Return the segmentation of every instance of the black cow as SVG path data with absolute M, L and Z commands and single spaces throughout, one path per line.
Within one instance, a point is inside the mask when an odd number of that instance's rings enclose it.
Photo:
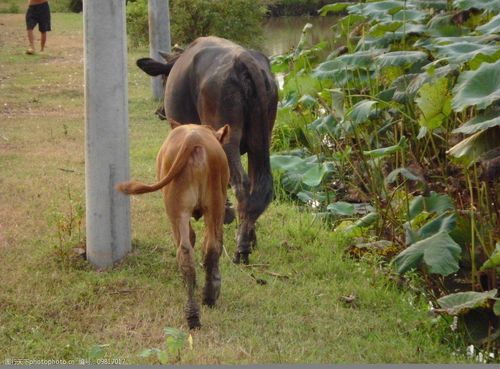
M 183 52 L 166 63 L 161 63 L 150 58 L 139 59 L 136 64 L 150 76 L 164 75 L 166 79 L 164 105 L 166 118 L 182 123 L 201 123 L 210 125 L 216 130 L 229 123 L 231 129 L 230 142 L 224 145 L 230 168 L 230 182 L 236 194 L 240 222 L 237 237 L 238 247 L 233 261 L 248 263 L 248 256 L 256 243 L 255 222 L 271 201 L 273 196 L 273 184 L 269 158 L 271 134 L 276 116 L 278 96 L 277 85 L 271 72 L 268 58 L 260 52 L 246 49 L 228 40 L 216 37 L 201 37 L 192 42 Z M 242 166 L 240 154 L 248 153 L 248 177 Z

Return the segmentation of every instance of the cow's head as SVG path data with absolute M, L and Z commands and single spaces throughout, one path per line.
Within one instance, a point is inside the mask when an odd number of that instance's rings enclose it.
M 136 65 L 147 74 L 154 77 L 158 76 L 162 76 L 163 82 L 164 87 L 165 85 L 170 71 L 177 60 L 181 54 L 180 48 L 174 49 L 174 53 L 170 54 L 166 53 L 160 51 L 159 54 L 165 59 L 166 63 L 159 62 L 151 58 L 141 58 L 136 61 Z M 164 105 L 163 103 L 156 111 L 155 114 L 161 119 L 165 121 L 166 117 Z

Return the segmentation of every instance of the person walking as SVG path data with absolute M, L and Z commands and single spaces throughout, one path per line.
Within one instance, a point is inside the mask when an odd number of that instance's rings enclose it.
M 47 32 L 51 30 L 51 19 L 50 8 L 47 0 L 28 0 L 28 8 L 26 14 L 26 23 L 28 39 L 29 43 L 29 47 L 26 52 L 27 54 L 31 55 L 35 53 L 34 40 L 34 35 L 33 31 L 37 23 L 41 36 L 40 42 L 41 46 L 40 52 L 43 52 L 44 50 L 47 38 Z

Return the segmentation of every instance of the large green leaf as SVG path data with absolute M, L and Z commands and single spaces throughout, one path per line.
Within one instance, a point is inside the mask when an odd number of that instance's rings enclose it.
M 426 266 L 429 272 L 433 274 L 439 274 L 445 276 L 455 272 L 459 269 L 458 261 L 461 254 L 461 248 L 449 235 L 447 231 L 442 231 L 432 236 L 417 242 L 413 244 L 396 256 L 393 262 L 397 269 L 398 273 L 403 274 L 410 270 L 419 267 L 422 263 Z
M 353 204 L 345 202 L 340 201 L 328 205 L 327 208 L 328 211 L 336 215 L 343 216 L 351 216 L 354 214 L 355 208 Z
M 482 155 L 500 146 L 500 126 L 497 126 L 478 132 L 460 142 L 448 150 L 447 154 L 451 155 L 458 162 L 467 167 L 478 161 Z
M 471 61 L 480 55 L 491 57 L 490 61 L 496 61 L 500 56 L 500 48 L 495 45 L 490 45 L 467 41 L 459 41 L 461 42 L 456 42 L 445 45 L 436 45 L 434 48 L 437 56 L 447 61 L 452 64 L 460 64 Z
M 354 105 L 351 110 L 347 113 L 345 118 L 350 120 L 355 123 L 361 123 L 366 121 L 371 115 L 377 107 L 377 102 L 372 100 L 362 100 Z
M 494 63 L 483 63 L 477 70 L 465 72 L 461 74 L 453 90 L 453 97 L 452 104 L 453 110 L 459 112 L 470 106 L 475 106 L 480 109 L 484 109 L 500 98 L 500 60 Z
M 393 19 L 393 20 L 407 22 L 420 22 L 424 20 L 426 16 L 427 15 L 423 12 L 419 10 L 413 9 L 403 9 L 394 14 Z
M 405 178 L 409 180 L 425 183 L 425 182 L 424 178 L 420 175 L 414 173 L 411 169 L 407 168 L 397 168 L 392 171 L 385 179 L 385 183 L 387 184 L 391 184 L 396 181 L 396 180 L 399 174 L 400 175 Z
M 421 111 L 422 115 L 419 120 L 420 125 L 427 128 L 429 130 L 433 130 L 440 127 L 445 119 L 451 114 L 451 97 L 448 88 L 448 82 L 447 78 L 443 77 L 431 83 L 424 84 L 419 91 L 419 96 L 416 100 L 417 105 Z
M 385 35 L 385 33 L 398 31 L 397 30 L 404 25 L 403 24 L 403 23 L 399 21 L 394 21 L 396 22 L 388 22 L 378 23 L 369 30 L 369 35 L 375 37 L 379 37 Z
M 496 34 L 500 33 L 500 14 L 497 14 L 496 16 L 492 18 L 489 22 L 483 25 L 476 28 L 476 30 L 484 34 Z
M 328 15 L 331 12 L 336 13 L 345 11 L 349 6 L 353 5 L 352 3 L 346 2 L 340 2 L 332 4 L 328 4 L 324 6 L 318 11 L 319 15 L 324 16 Z
M 407 141 L 406 137 L 403 136 L 398 143 L 398 144 L 382 148 L 372 150 L 368 151 L 363 151 L 364 155 L 373 159 L 374 158 L 378 158 L 394 154 L 395 153 L 403 150 L 408 147 L 407 146 Z
M 500 126 L 500 108 L 495 107 L 495 108 L 488 111 L 473 118 L 454 130 L 453 129 L 453 133 L 460 133 L 469 135 L 483 130 L 497 126 Z
M 500 243 L 497 243 L 494 251 L 487 261 L 482 265 L 481 270 L 482 271 L 489 269 L 494 269 L 500 267 Z
M 410 66 L 414 64 L 423 62 L 427 61 L 427 54 L 423 52 L 419 51 L 394 51 L 396 52 L 391 52 L 380 55 L 376 58 L 377 63 L 380 67 L 397 66 L 403 67 Z
M 440 37 L 461 36 L 467 34 L 468 29 L 462 25 L 456 25 L 454 21 L 454 14 L 447 14 L 437 13 L 427 24 L 427 32 L 433 37 Z
M 356 68 L 356 67 L 360 68 L 369 69 L 373 68 L 373 64 L 377 56 L 382 54 L 387 50 L 381 49 L 371 49 L 364 51 L 358 51 L 354 53 L 342 55 L 336 58 L 335 60 L 340 63 L 345 67 L 352 68 Z
M 445 194 L 440 195 L 433 191 L 432 191 L 429 196 L 418 196 L 413 199 L 410 204 L 409 214 L 410 220 L 415 218 L 415 217 L 423 212 L 431 213 L 435 213 L 439 215 L 444 213 L 450 211 L 454 210 L 455 208 L 449 196 Z
M 444 213 L 429 221 L 417 231 L 417 233 L 419 240 L 427 238 L 442 231 L 449 233 L 454 229 L 456 224 L 457 218 L 455 213 Z
M 405 2 L 401 1 L 378 1 L 380 2 L 363 3 L 359 3 L 348 8 L 350 13 L 358 14 L 362 15 L 371 19 L 380 20 L 390 20 L 392 16 L 391 12 L 392 13 L 405 7 Z
M 489 307 L 491 303 L 496 300 L 497 289 L 484 292 L 477 292 L 471 291 L 452 294 L 439 298 L 437 301 L 441 308 L 439 311 L 452 315 L 465 315 L 469 310 L 484 307 Z
M 373 211 L 364 216 L 349 226 L 345 229 L 346 232 L 350 232 L 354 230 L 354 229 L 361 228 L 369 227 L 376 223 L 379 219 L 380 218 L 377 212 Z
M 453 5 L 458 8 L 466 10 L 473 8 L 484 10 L 489 10 L 497 12 L 500 12 L 500 0 L 454 0 Z
M 315 165 L 306 171 L 303 175 L 302 182 L 306 185 L 310 187 L 315 187 L 321 184 L 324 177 L 327 173 L 331 172 L 331 168 L 324 163 L 320 163 Z
M 417 7 L 426 9 L 430 8 L 438 10 L 443 10 L 447 9 L 448 5 L 448 0 L 411 0 L 412 4 L 418 5 L 417 6 Z
M 298 193 L 303 189 L 304 185 L 310 187 L 315 187 L 319 185 L 327 174 L 333 171 L 333 168 L 331 164 L 326 162 L 318 163 L 318 159 L 315 155 L 303 158 L 293 155 L 271 155 L 271 165 L 273 170 L 280 170 L 284 173 L 281 178 L 283 187 L 288 191 L 292 193 Z

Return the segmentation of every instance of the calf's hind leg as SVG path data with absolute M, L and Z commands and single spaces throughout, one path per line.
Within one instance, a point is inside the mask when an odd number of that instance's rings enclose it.
M 216 216 L 205 214 L 205 237 L 203 247 L 203 264 L 206 274 L 206 278 L 203 296 L 203 303 L 211 307 L 215 305 L 220 293 L 221 283 L 221 277 L 219 269 L 219 260 L 222 250 L 223 234 L 224 208 L 222 204 L 220 214 L 216 214 Z
M 193 245 L 191 243 L 192 231 L 189 220 L 190 218 L 190 214 L 185 214 L 178 217 L 175 223 L 172 222 L 175 229 L 174 234 L 176 235 L 177 251 L 177 262 L 183 276 L 188 295 L 188 300 L 185 309 L 186 318 L 190 329 L 201 328 L 199 308 L 196 302 L 194 294 L 196 283 L 196 277 L 195 258 Z

